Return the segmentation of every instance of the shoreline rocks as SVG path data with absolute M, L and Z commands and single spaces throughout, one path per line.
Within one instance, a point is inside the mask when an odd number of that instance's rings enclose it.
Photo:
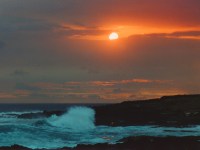
M 179 96 L 167 96 L 157 99 L 148 100 L 144 101 L 130 101 L 124 102 L 117 104 L 111 104 L 99 106 L 92 106 L 96 113 L 95 118 L 96 120 L 95 125 L 120 126 L 147 125 L 170 126 L 183 126 L 181 127 L 196 125 L 200 125 L 200 95 L 181 95 Z M 158 137 L 142 136 L 137 137 L 130 137 L 120 140 L 119 143 L 113 145 L 107 144 L 85 145 L 79 145 L 73 149 L 69 148 L 53 149 L 56 150 L 98 150 L 102 149 L 107 150 L 132 150 L 134 147 L 134 150 L 173 150 L 200 150 L 200 137 L 190 136 L 192 137 Z M 29 119 L 40 117 L 49 117 L 53 115 L 59 116 L 66 112 L 60 111 L 45 111 L 41 113 L 30 113 L 19 115 L 18 118 Z M 9 147 L 0 147 L 0 150 L 31 150 L 31 149 L 17 145 Z
M 108 104 L 99 106 L 95 106 L 91 107 L 96 111 L 95 118 L 95 125 L 120 126 L 145 125 L 149 125 L 172 126 L 179 126 L 177 127 L 195 125 L 200 124 L 200 95 L 178 95 L 176 96 L 165 96 L 158 99 L 154 99 L 141 101 L 128 101 L 120 103 L 114 104 Z M 28 119 L 49 117 L 53 115 L 59 116 L 65 113 L 64 111 L 45 111 L 38 113 L 28 113 L 19 115 L 18 118 Z
M 200 124 L 200 95 L 181 95 L 179 96 L 166 96 L 159 99 L 155 99 L 143 101 L 129 101 L 116 104 L 102 106 L 98 106 L 94 107 L 96 114 L 95 119 L 96 117 L 96 125 L 120 126 L 145 125 L 149 125 L 172 126 L 187 126 Z

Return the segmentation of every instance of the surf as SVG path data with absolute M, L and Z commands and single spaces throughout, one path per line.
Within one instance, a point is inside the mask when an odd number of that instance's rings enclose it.
M 76 106 L 78 107 L 73 107 L 69 108 L 69 110 L 64 114 L 60 116 L 58 116 L 54 115 L 47 119 L 47 122 L 51 125 L 55 127 L 62 128 L 66 129 L 73 130 L 73 132 L 86 131 L 91 130 L 95 128 L 95 123 L 94 125 L 95 119 L 95 112 L 92 108 L 86 107 L 80 107 Z

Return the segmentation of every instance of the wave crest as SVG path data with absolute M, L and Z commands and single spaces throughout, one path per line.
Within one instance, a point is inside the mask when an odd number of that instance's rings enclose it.
M 94 125 L 95 117 L 95 112 L 92 108 L 84 107 L 71 107 L 66 113 L 61 116 L 58 116 L 54 115 L 47 119 L 47 121 L 50 125 L 61 128 L 65 128 L 71 130 L 73 130 L 73 132 L 87 131 L 95 128 L 95 123 Z

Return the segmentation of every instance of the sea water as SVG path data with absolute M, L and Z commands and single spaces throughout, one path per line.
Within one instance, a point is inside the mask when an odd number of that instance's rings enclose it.
M 35 119 L 26 119 L 18 118 L 19 115 L 28 113 L 32 112 L 33 113 L 43 112 L 44 106 L 43 106 L 37 107 L 35 105 L 28 107 L 21 106 L 21 110 L 15 107 L 15 109 L 5 109 L 0 112 L 0 146 L 10 146 L 16 144 L 30 148 L 36 149 L 37 148 L 43 148 L 50 149 L 55 148 L 70 147 L 74 147 L 80 144 L 88 144 L 107 143 L 114 144 L 123 138 L 131 136 L 144 136 L 142 135 L 151 136 L 200 136 L 200 126 L 195 126 L 184 128 L 167 127 L 153 126 L 133 126 L 119 127 L 99 126 L 95 126 L 95 112 L 92 108 L 83 106 L 73 106 L 65 105 L 67 106 L 59 105 L 45 106 L 50 110 L 65 110 L 66 108 L 66 113 L 60 116 L 52 115 L 51 117 L 45 118 L 43 117 Z M 37 110 L 39 107 L 41 110 Z

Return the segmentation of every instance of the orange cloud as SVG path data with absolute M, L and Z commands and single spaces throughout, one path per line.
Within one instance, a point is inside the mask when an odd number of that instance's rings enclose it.
M 24 89 L 26 87 L 29 89 L 17 90 L 15 91 L 14 96 L 19 98 L 22 97 L 34 98 L 43 99 L 49 98 L 62 99 L 66 99 L 71 101 L 80 99 L 85 100 L 100 100 L 108 102 L 115 101 L 115 102 L 127 100 L 131 99 L 139 99 L 143 97 L 143 98 L 148 96 L 151 97 L 155 97 L 160 96 L 161 91 L 156 91 L 152 92 L 152 87 L 159 85 L 159 86 L 167 84 L 171 84 L 171 81 L 165 80 L 159 80 L 139 79 L 130 79 L 126 80 L 120 80 L 102 81 L 98 81 L 76 82 L 54 83 L 47 83 L 41 82 L 28 84 L 28 86 L 24 85 Z M 147 84 L 148 86 L 149 87 L 145 90 L 141 90 L 141 88 L 146 86 Z M 161 93 L 165 95 L 167 94 L 166 90 Z M 142 86 L 138 87 L 138 84 L 142 84 Z M 132 95 L 137 95 L 133 98 Z M 179 92 L 174 92 L 174 94 L 177 93 Z M 171 94 L 173 94 L 171 91 L 170 95 Z M 5 93 L 4 96 L 5 98 Z
M 30 91 L 26 90 L 16 90 L 15 92 L 15 96 L 26 97 L 30 95 L 32 93 Z
M 131 80 L 123 80 L 119 83 L 125 84 L 130 83 L 150 83 L 155 82 L 153 80 L 141 79 L 133 79 Z
M 16 95 L 12 94 L 14 93 L 4 92 L 0 92 L 0 99 L 8 99 L 17 98 Z

